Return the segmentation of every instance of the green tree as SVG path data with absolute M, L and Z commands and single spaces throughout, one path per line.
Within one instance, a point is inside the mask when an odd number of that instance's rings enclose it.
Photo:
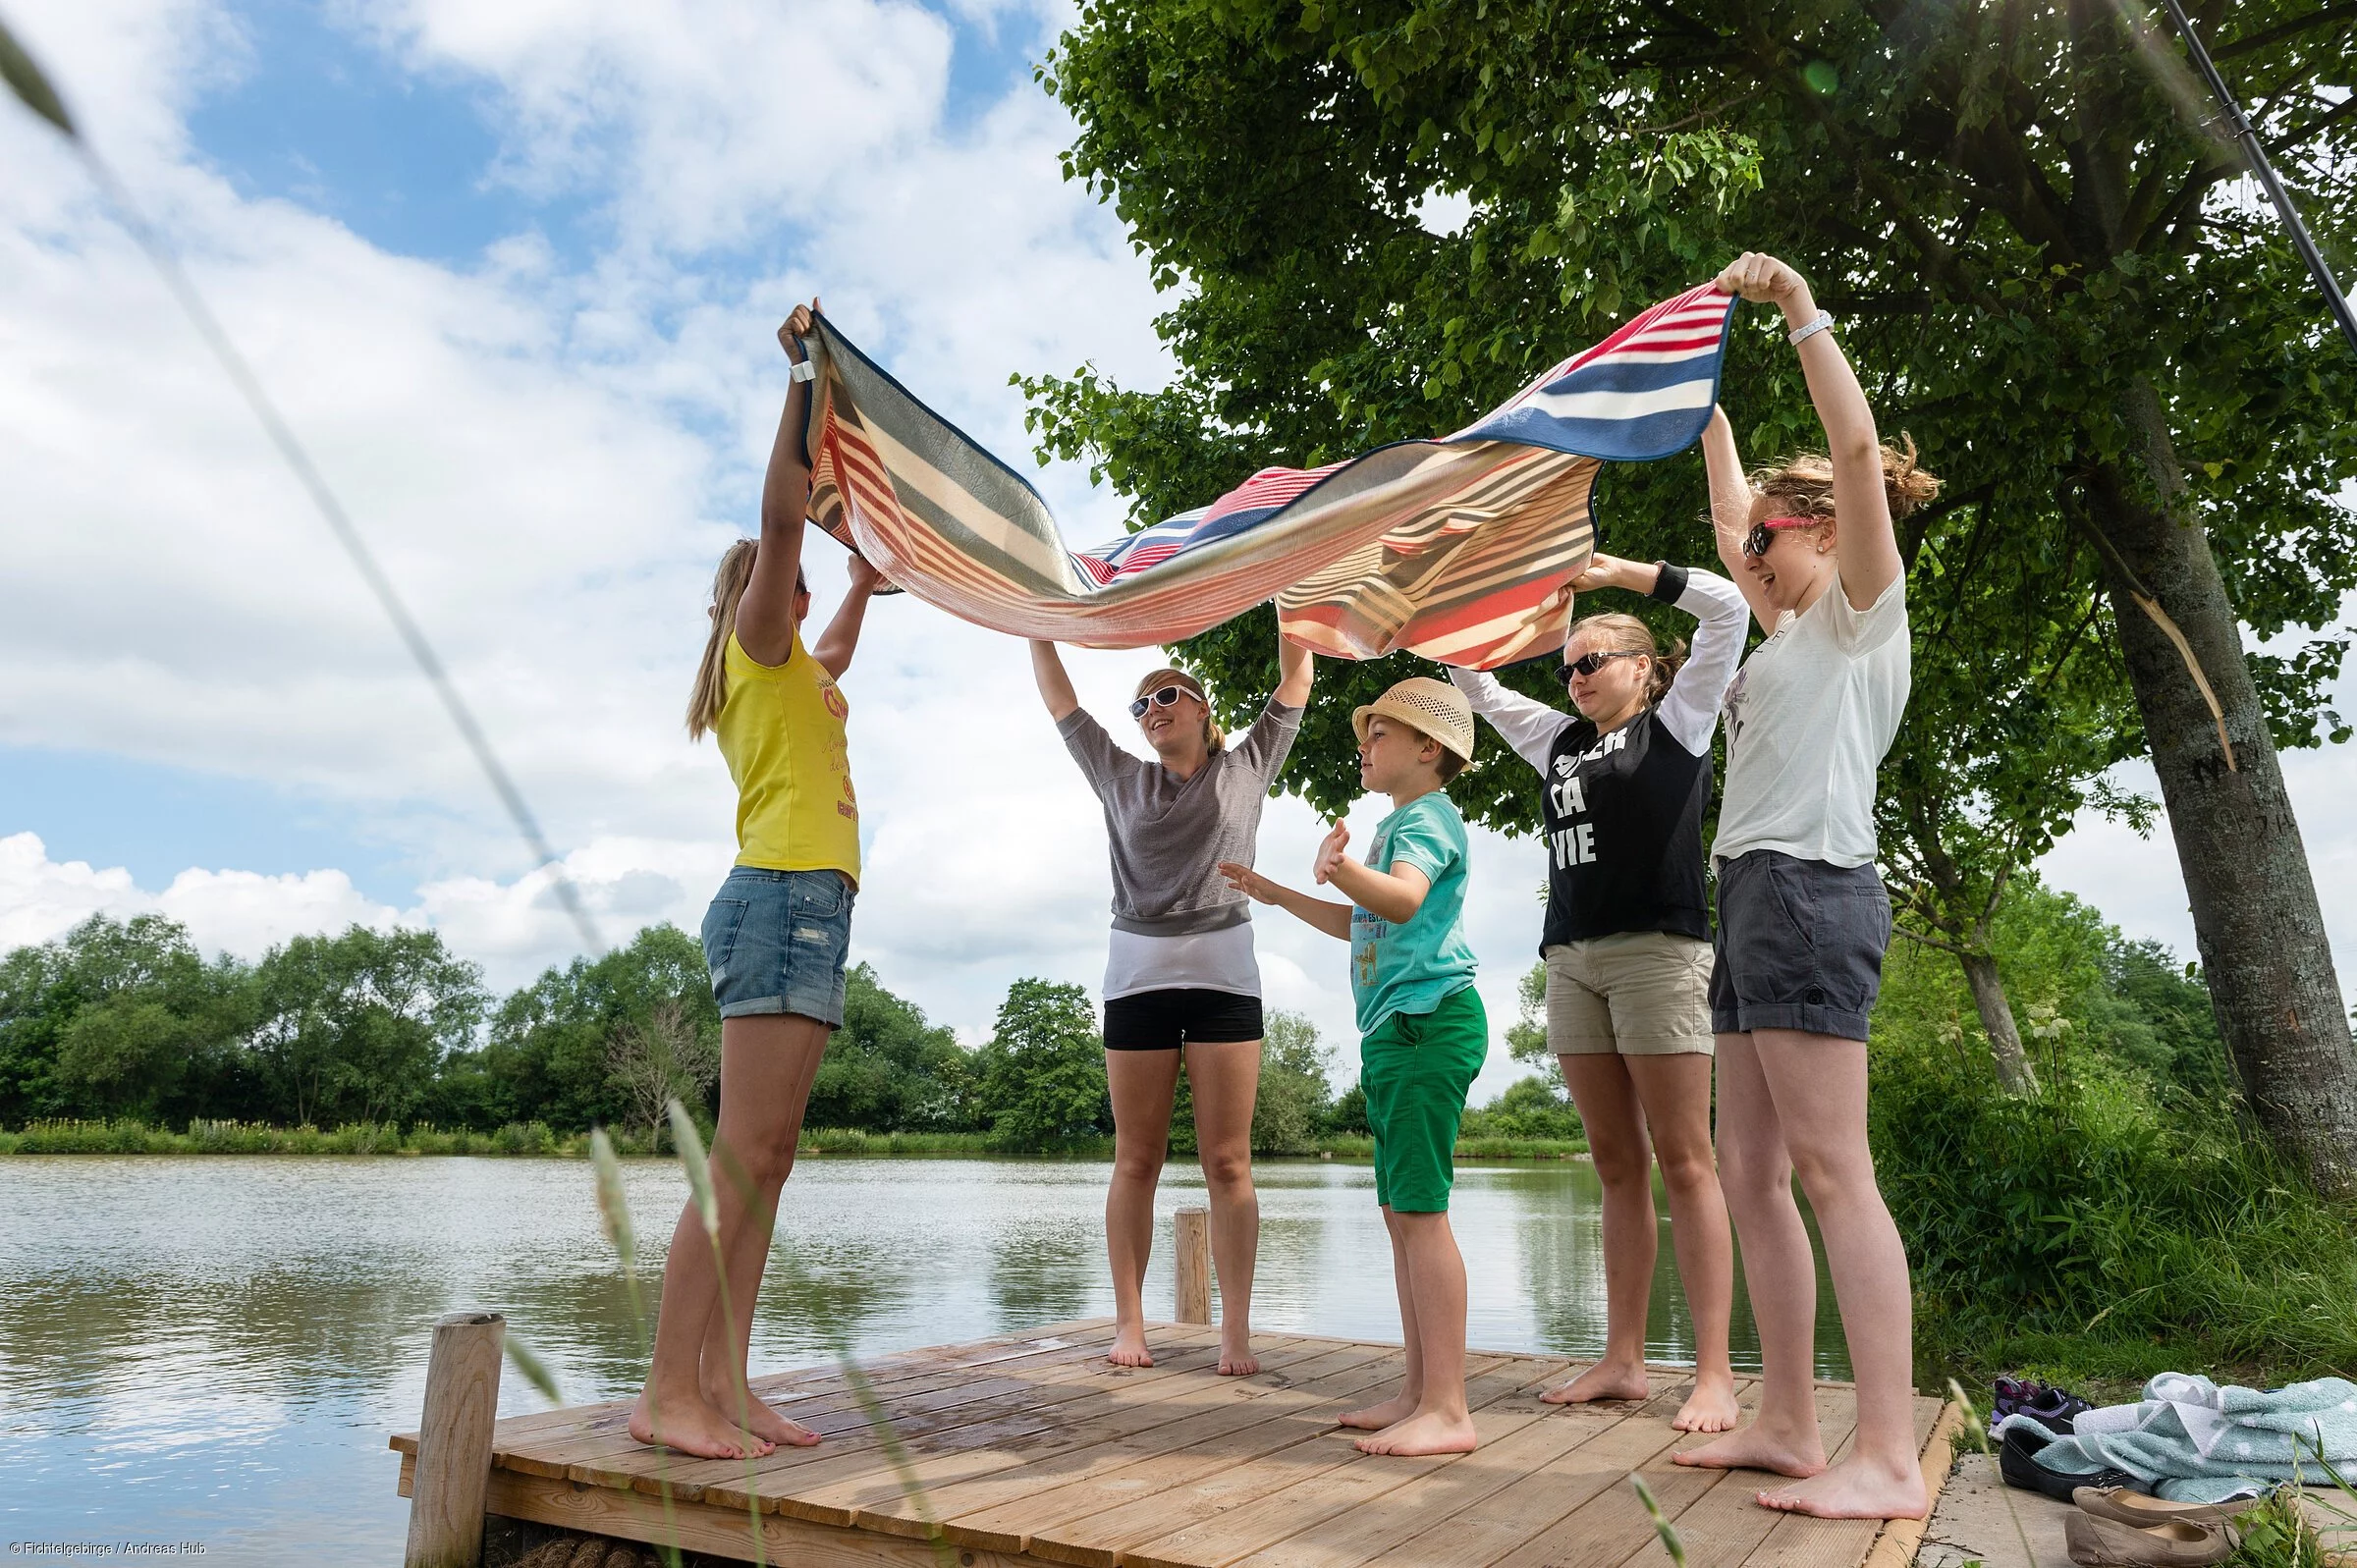
M 247 970 L 232 957 L 206 964 L 180 926 L 158 915 L 141 915 L 121 923 L 102 915 L 89 918 L 56 943 L 16 949 L 0 960 L 0 1124 L 49 1116 L 130 1116 L 172 1122 L 205 1110 L 209 1101 L 240 1099 L 239 1040 L 247 1021 Z
M 616 1076 L 612 1048 L 619 1030 L 647 1027 L 659 1006 L 675 1004 L 685 1022 L 716 1047 L 720 1022 L 699 942 L 675 926 L 663 923 L 643 928 L 630 944 L 594 959 L 577 957 L 562 968 L 553 966 L 499 1004 L 480 1054 L 486 1115 L 492 1125 L 511 1120 L 543 1120 L 553 1127 L 575 1129 L 630 1119 L 629 1090 Z
M 830 1040 L 813 1085 L 806 1121 L 810 1126 L 859 1128 L 873 1131 L 949 1130 L 959 1126 L 962 1102 L 968 1097 L 970 1063 L 950 1030 L 930 1024 L 921 1009 L 883 987 L 870 965 L 862 963 L 849 971 L 844 1025 Z
M 404 1120 L 425 1103 L 446 1054 L 468 1046 L 487 1002 L 477 965 L 450 954 L 437 931 L 403 929 L 381 932 L 356 924 L 337 937 L 301 936 L 269 950 L 254 970 L 257 1021 L 250 1047 L 280 1118 L 296 1124 Z
M 1267 1013 L 1261 1076 L 1253 1114 L 1251 1140 L 1254 1152 L 1273 1154 L 1312 1154 L 1335 1098 L 1328 1072 L 1335 1053 L 1323 1044 L 1315 1024 L 1303 1013 L 1278 1010 Z
M 2235 152 L 2214 136 L 2174 46 L 2122 7 L 1778 5 L 1398 0 L 1343 9 L 1284 0 L 1087 4 L 1043 75 L 1080 126 L 1066 168 L 1113 201 L 1162 286 L 1189 286 L 1158 325 L 1183 372 L 1160 395 L 1126 393 L 1090 372 L 1027 381 L 1043 452 L 1089 456 L 1145 519 L 1191 507 L 1267 460 L 1309 464 L 1457 424 L 1637 305 L 1693 284 L 1739 248 L 1769 248 L 1797 262 L 1832 310 L 1888 429 L 1913 429 L 1949 491 L 1904 528 L 1920 646 L 1936 619 L 1958 640 L 1917 658 L 1998 645 L 2024 614 L 2105 647 L 2067 720 L 2089 743 L 2056 756 L 2066 793 L 2107 754 L 2150 753 L 2159 776 L 2221 1033 L 2259 1118 L 2299 1168 L 2328 1191 L 2357 1191 L 2357 1062 L 2275 748 L 2346 732 L 2323 702 L 2345 643 L 2332 632 L 2247 654 L 2241 638 L 2330 627 L 2357 574 L 2357 522 L 2334 496 L 2357 471 L 2356 372 L 2272 218 L 2237 196 Z M 2355 223 L 2357 11 L 2277 1 L 2197 13 L 2330 247 Z M 1727 399 L 1751 454 L 1767 456 L 1816 438 L 1795 366 L 1771 322 L 1746 316 L 1730 344 Z M 1701 487 L 1684 460 L 1616 470 L 1601 514 L 1616 555 L 1692 559 Z M 1401 672 L 1395 659 L 1347 670 L 1292 756 L 1287 782 L 1328 810 L 1347 788 L 1342 714 Z M 1997 809 L 2040 777 L 2024 773 L 1990 797 L 1935 780 L 1950 809 L 1924 841 L 1953 858 L 2037 838 L 2036 816 Z M 1267 687 L 1265 611 L 1195 639 L 1181 653 L 1233 709 Z M 1488 737 L 1453 791 L 1469 813 L 1508 826 L 1530 823 L 1529 783 Z M 1980 608 L 1940 604 L 1946 575 L 1985 573 L 2031 590 Z M 1960 695 L 1921 691 L 1914 715 L 1926 735 L 1963 734 Z M 1461 198 L 1468 217 L 1447 234 L 1419 220 L 1434 196 Z M 1967 922 L 1991 900 L 1965 886 L 1944 914 Z M 2041 667 L 2002 689 L 2036 692 Z
M 1081 986 L 1022 978 L 1014 983 L 998 1013 L 993 1037 L 977 1054 L 973 1099 L 974 1118 L 988 1130 L 995 1146 L 1013 1152 L 1046 1151 L 1111 1132 L 1111 1114 L 1101 1038 L 1087 994 Z

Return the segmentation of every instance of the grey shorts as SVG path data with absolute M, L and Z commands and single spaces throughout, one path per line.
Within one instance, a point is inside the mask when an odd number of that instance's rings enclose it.
M 1862 1041 L 1869 1038 L 1869 1017 L 1879 994 L 1882 960 L 1892 931 L 1889 896 L 1873 864 L 1847 868 L 1759 848 L 1718 866 L 1718 925 L 1709 996 L 1714 1033 L 1741 1033 L 1763 1028 L 1804 1031 Z

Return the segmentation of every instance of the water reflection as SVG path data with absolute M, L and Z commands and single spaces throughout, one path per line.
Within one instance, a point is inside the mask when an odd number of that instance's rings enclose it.
M 600 1230 L 586 1165 L 522 1160 L 11 1159 L 0 1162 L 0 1526 L 9 1540 L 204 1541 L 215 1563 L 296 1563 L 398 1559 L 406 1520 L 385 1434 L 415 1423 L 431 1322 L 459 1308 L 492 1307 L 552 1366 L 570 1399 L 619 1397 L 636 1386 L 644 1343 L 617 1261 Z M 756 1370 L 960 1338 L 1111 1310 L 1101 1246 L 1102 1163 L 806 1159 L 790 1184 L 754 1334 Z M 1484 1347 L 1594 1355 L 1602 1346 L 1605 1298 L 1596 1181 L 1585 1164 L 1464 1169 L 1452 1214 L 1470 1271 L 1470 1339 Z M 1308 1161 L 1261 1166 L 1263 1229 L 1254 1314 L 1261 1328 L 1396 1339 L 1398 1327 L 1387 1247 L 1366 1165 Z M 685 1183 L 670 1163 L 632 1162 L 624 1171 L 650 1307 Z M 1665 1219 L 1648 1339 L 1654 1359 L 1690 1362 L 1693 1342 Z M 1822 1288 L 1821 1372 L 1845 1375 L 1830 1287 Z M 1150 1308 L 1166 1310 L 1172 1290 L 1167 1219 L 1146 1284 Z M 1166 1175 L 1162 1209 L 1201 1200 L 1199 1171 L 1176 1165 Z M 1737 1368 L 1757 1368 L 1756 1334 L 1739 1289 L 1733 1325 Z M 540 1397 L 512 1377 L 501 1393 L 504 1413 L 539 1408 Z

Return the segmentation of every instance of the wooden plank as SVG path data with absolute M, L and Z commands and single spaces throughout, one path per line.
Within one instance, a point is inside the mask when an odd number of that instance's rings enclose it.
M 1071 1412 L 1047 1412 L 1047 1422 L 1036 1432 L 1012 1430 L 992 1439 L 1001 1451 L 993 1458 L 962 1454 L 934 1465 L 942 1445 L 912 1456 L 912 1470 L 929 1495 L 933 1489 L 1024 1469 L 1053 1455 L 1098 1444 L 1150 1424 L 1176 1420 L 1203 1407 L 1232 1404 L 1251 1397 L 1245 1380 L 1188 1379 L 1162 1388 L 1142 1391 L 1121 1388 L 1122 1372 L 1113 1368 L 1101 1410 L 1094 1400 L 1081 1400 Z M 851 1523 L 863 1509 L 895 1513 L 905 1495 L 906 1478 L 876 1465 L 863 1474 L 844 1476 L 814 1489 L 798 1485 L 776 1500 L 782 1510 L 832 1522 Z M 1144 1423 L 1125 1413 L 1142 1404 L 1151 1404 Z
M 1232 1562 L 1319 1521 L 1368 1501 L 1462 1456 L 1365 1456 L 1351 1444 L 1360 1433 L 1325 1425 L 1312 1437 L 1224 1476 L 1032 1538 L 1029 1549 L 1037 1555 L 1095 1568 L 1197 1568 Z M 1534 1394 L 1567 1363 L 1513 1356 L 1480 1372 L 1469 1357 L 1466 1390 L 1477 1430 L 1485 1440 L 1495 1440 L 1547 1413 Z M 1193 1520 L 1172 1531 L 1173 1520 Z
M 921 1433 L 910 1445 L 914 1452 L 964 1450 L 981 1443 L 1021 1440 L 1021 1463 L 1088 1440 L 1092 1423 L 1107 1417 L 1114 1405 L 1156 1406 L 1167 1400 L 1220 1400 L 1238 1397 L 1231 1380 L 1190 1378 L 1217 1365 L 1216 1335 L 1212 1344 L 1164 1358 L 1154 1369 L 1126 1369 L 1099 1361 L 1060 1372 L 1058 1381 L 1038 1388 L 1030 1400 L 994 1409 L 968 1406 L 967 1414 L 981 1411 L 980 1431 L 949 1429 L 939 1437 Z M 854 1508 L 879 1496 L 897 1495 L 900 1483 L 873 1439 L 770 1456 L 755 1472 L 752 1484 L 773 1508 L 827 1523 L 850 1524 Z M 740 1504 L 745 1498 L 742 1468 L 715 1465 L 705 1487 L 706 1499 L 725 1505 Z M 1276 1364 L 1309 1351 L 1284 1338 L 1264 1345 L 1264 1363 Z M 847 1503 L 808 1495 L 814 1491 L 852 1483 Z M 1141 1425 L 1178 1416 L 1155 1411 Z
M 1684 1400 L 1684 1388 L 1672 1388 L 1658 1395 L 1560 1458 L 1482 1500 L 1480 1507 L 1463 1510 L 1400 1543 L 1388 1560 L 1416 1563 L 1419 1568 L 1483 1568 L 1539 1540 L 1559 1538 L 1561 1521 L 1616 1487 L 1624 1491 L 1629 1471 L 1667 1465 L 1672 1452 L 1702 1439 L 1672 1430 L 1669 1423 Z M 1747 1379 L 1737 1380 L 1737 1406 L 1747 1415 L 1757 1406 L 1758 1382 Z M 1679 1481 L 1678 1486 L 1699 1495 L 1694 1483 Z M 1675 1472 L 1707 1479 L 1710 1473 Z M 1641 1543 L 1647 1535 L 1630 1537 Z
M 970 1380 L 960 1372 L 942 1373 L 878 1390 L 880 1404 L 904 1438 L 987 1422 L 1082 1396 L 1104 1373 L 1145 1379 L 1165 1379 L 1216 1362 L 1216 1334 L 1206 1344 L 1165 1355 L 1165 1368 L 1143 1371 L 1112 1368 L 1091 1344 L 1013 1364 L 996 1364 L 1005 1377 Z M 620 1441 L 562 1448 L 535 1456 L 519 1455 L 518 1468 L 542 1469 L 551 1458 L 563 1459 L 566 1478 L 656 1491 L 668 1483 L 679 1494 L 694 1497 L 713 1483 L 736 1487 L 747 1477 L 743 1461 L 669 1458 L 624 1434 Z M 879 1442 L 855 1397 L 848 1390 L 827 1400 L 825 1409 L 809 1413 L 814 1428 L 837 1440 L 810 1447 L 785 1447 L 753 1463 L 758 1475 L 873 1449 Z M 740 1490 L 718 1501 L 731 1506 L 743 1498 Z
M 1921 1450 L 1920 1463 L 1929 1502 L 1923 1519 L 1888 1521 L 1863 1559 L 1864 1568 L 1901 1568 L 1912 1563 L 1950 1470 L 1955 1445 L 1965 1439 L 1964 1427 L 1966 1412 L 1961 1404 L 1946 1404 L 1935 1419 Z M 1931 1403 L 1920 1396 L 1917 1401 L 1919 1417 L 1922 1404 Z
M 1253 1568 L 1349 1568 L 1393 1556 L 1403 1541 L 1428 1530 L 1435 1522 L 1478 1505 L 1522 1478 L 1540 1470 L 1631 1417 L 1626 1402 L 1556 1407 L 1553 1413 L 1429 1475 L 1420 1477 L 1362 1506 L 1319 1522 L 1252 1556 Z
M 953 1365 L 976 1365 L 1007 1353 L 1025 1354 L 1019 1347 L 1031 1340 L 1058 1338 L 1075 1339 L 1112 1325 L 1112 1318 L 1095 1318 L 1015 1330 L 978 1340 L 904 1349 L 867 1363 L 872 1379 L 885 1376 L 881 1369 L 900 1362 L 937 1362 Z M 503 1419 L 496 1428 L 495 1446 L 509 1439 L 569 1429 L 607 1412 L 628 1411 L 630 1401 L 616 1401 L 538 1412 Z M 751 1379 L 750 1387 L 776 1397 L 795 1387 L 814 1385 L 839 1386 L 843 1379 L 839 1366 L 825 1362 Z M 415 1452 L 415 1432 L 394 1433 L 388 1444 L 398 1452 Z
M 1209 1409 L 1110 1441 L 1076 1449 L 1014 1474 L 950 1487 L 936 1499 L 950 1540 L 1007 1550 L 1023 1549 L 1033 1532 L 1062 1521 L 1109 1509 L 1231 1462 L 1228 1453 L 1211 1442 L 1285 1415 L 1321 1414 L 1399 1376 L 1399 1352 L 1364 1345 L 1353 1350 L 1330 1351 L 1300 1369 L 1301 1378 L 1288 1386 L 1267 1389 L 1254 1402 Z M 881 1509 L 860 1511 L 856 1522 L 869 1529 L 905 1528 Z M 1289 1432 L 1273 1442 L 1298 1440 Z
M 576 1531 L 655 1544 L 674 1543 L 685 1550 L 751 1562 L 755 1555 L 751 1518 L 744 1512 L 692 1504 L 677 1504 L 668 1515 L 661 1501 L 636 1493 L 518 1473 L 492 1472 L 488 1503 L 491 1513 Z M 791 1564 L 797 1568 L 938 1568 L 932 1549 L 923 1542 L 832 1529 L 766 1514 L 760 1518 L 762 1555 L 772 1564 Z M 1039 1568 L 1037 1560 L 1013 1553 L 973 1552 L 959 1554 L 960 1568 Z

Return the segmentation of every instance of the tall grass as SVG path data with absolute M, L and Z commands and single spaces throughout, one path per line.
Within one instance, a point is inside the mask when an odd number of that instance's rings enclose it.
M 1988 1074 L 1930 1055 L 1883 1052 L 1875 1059 L 1874 1142 L 1881 1184 L 1907 1242 L 1918 1290 L 1918 1342 L 1935 1387 L 1946 1376 L 1942 1363 L 1975 1372 L 2043 1367 L 2064 1376 L 2134 1382 L 2162 1370 L 2217 1370 L 2280 1382 L 2357 1367 L 2357 1208 L 2317 1197 L 2237 1118 L 2232 1104 L 2168 1095 L 2098 1061 L 2052 1074 L 2044 1094 L 2023 1100 L 1999 1093 Z

